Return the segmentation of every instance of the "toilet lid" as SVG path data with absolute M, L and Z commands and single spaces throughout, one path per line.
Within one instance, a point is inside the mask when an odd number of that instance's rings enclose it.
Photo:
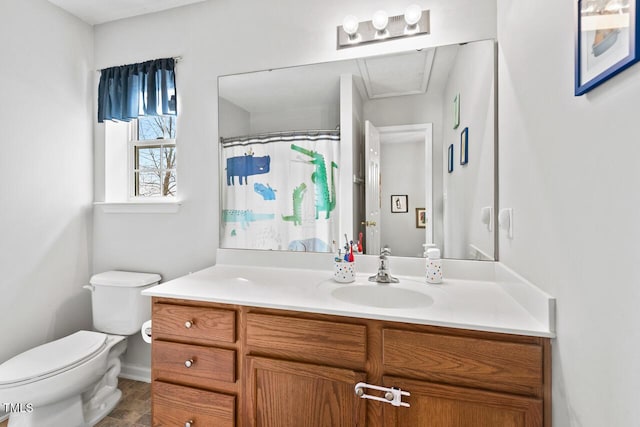
M 106 334 L 88 331 L 79 331 L 68 336 L 39 346 L 18 355 L 0 365 L 0 386 L 29 380 L 44 376 L 63 369 L 90 357 L 103 348 L 107 338 Z

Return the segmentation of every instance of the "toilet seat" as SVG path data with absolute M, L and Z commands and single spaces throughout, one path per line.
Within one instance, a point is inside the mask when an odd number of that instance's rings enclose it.
M 107 334 L 89 331 L 79 331 L 68 336 L 39 346 L 18 355 L 0 365 L 0 388 L 17 386 L 52 376 L 81 364 L 102 350 L 106 346 Z

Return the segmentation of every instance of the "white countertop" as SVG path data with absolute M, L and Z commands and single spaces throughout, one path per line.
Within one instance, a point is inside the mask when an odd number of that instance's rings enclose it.
M 331 293 L 337 288 L 353 285 L 337 283 L 332 278 L 332 270 L 316 268 L 331 265 L 330 258 L 317 256 L 316 262 L 304 268 L 289 268 L 248 265 L 241 262 L 234 264 L 220 264 L 236 257 L 218 255 L 218 265 L 158 285 L 143 291 L 143 295 L 318 313 L 485 331 L 544 337 L 554 337 L 554 318 L 555 300 L 514 274 L 507 280 L 502 279 L 508 270 L 503 267 L 500 273 L 486 274 L 487 267 L 499 264 L 482 262 L 460 261 L 445 264 L 445 275 L 448 269 L 452 275 L 466 278 L 448 277 L 439 285 L 426 284 L 422 276 L 401 275 L 391 267 L 391 272 L 402 281 L 399 285 L 375 285 L 392 287 L 397 286 L 426 294 L 434 300 L 428 307 L 400 308 L 382 308 L 348 303 L 335 298 Z M 358 272 L 358 281 L 366 281 L 366 277 L 374 273 L 371 269 L 376 256 L 359 264 L 367 266 L 366 273 Z M 478 275 L 482 280 L 468 280 L 469 270 L 477 267 L 482 269 Z M 407 268 L 403 270 L 415 273 L 416 268 Z M 408 261 L 418 265 L 425 260 Z M 464 274 L 453 274 L 458 272 L 465 270 Z

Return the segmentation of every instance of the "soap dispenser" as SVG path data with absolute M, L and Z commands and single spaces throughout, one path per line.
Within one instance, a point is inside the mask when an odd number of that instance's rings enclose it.
M 440 257 L 440 252 L 438 248 L 430 248 L 425 252 L 427 253 L 426 278 L 426 283 L 437 284 L 442 283 L 443 276 L 442 267 L 442 261 Z
M 423 248 L 423 253 L 422 257 L 425 258 L 427 258 L 427 251 L 432 248 L 437 248 L 436 244 L 432 243 L 424 243 L 426 244 L 422 244 Z

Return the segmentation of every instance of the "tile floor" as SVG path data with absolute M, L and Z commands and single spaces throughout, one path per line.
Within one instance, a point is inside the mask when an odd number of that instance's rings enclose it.
M 126 379 L 119 379 L 119 388 L 122 390 L 123 396 L 117 407 L 104 419 L 95 427 L 147 427 L 151 426 L 151 401 L 150 384 Z M 0 427 L 7 427 L 7 421 L 0 423 Z

